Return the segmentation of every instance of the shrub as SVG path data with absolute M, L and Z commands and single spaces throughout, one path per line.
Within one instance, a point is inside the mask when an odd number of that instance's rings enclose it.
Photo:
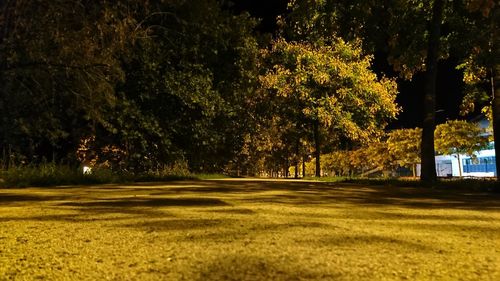
M 51 163 L 44 163 L 39 165 L 30 165 L 26 166 L 12 167 L 7 170 L 0 172 L 0 186 L 5 187 L 17 187 L 40 186 L 70 185 L 79 184 L 87 184 L 110 183 L 121 181 L 121 177 L 113 173 L 109 170 L 99 169 L 94 170 L 91 174 L 83 174 L 81 169 L 73 167 Z

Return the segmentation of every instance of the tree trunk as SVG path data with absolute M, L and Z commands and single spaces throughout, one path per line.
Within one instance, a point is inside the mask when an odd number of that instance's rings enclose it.
M 413 178 L 416 178 L 416 164 L 412 164 L 412 170 Z
M 461 162 L 460 155 L 461 154 L 457 153 L 458 166 L 459 172 L 459 176 L 461 179 L 463 175 L 462 172 L 462 166 Z
M 499 50 L 500 46 L 500 32 L 498 24 L 500 17 L 500 12 L 498 7 L 495 7 L 491 16 L 491 46 L 492 68 L 492 92 L 493 96 L 492 107 L 492 112 L 493 118 L 492 122 L 493 128 L 494 146 L 495 152 L 496 174 L 497 182 L 500 182 L 500 111 L 500 54 Z
M 302 159 L 302 178 L 305 178 L 306 176 L 306 165 L 307 155 L 304 155 Z
M 429 29 L 428 51 L 426 61 L 426 75 L 425 86 L 424 115 L 422 135 L 421 156 L 422 163 L 421 168 L 421 180 L 427 182 L 435 182 L 437 179 L 435 159 L 434 138 L 435 122 L 436 86 L 438 60 L 439 56 L 441 25 L 444 7 L 444 0 L 434 0 L 432 19 Z
M 289 178 L 289 162 L 288 158 L 285 162 L 284 172 L 285 178 Z
M 299 158 L 300 144 L 300 140 L 299 137 L 296 141 L 295 161 L 295 167 L 294 178 L 297 179 L 298 179 L 299 175 Z
M 4 170 L 8 170 L 8 160 L 6 148 L 6 146 L 4 143 L 2 151 L 3 152 L 2 157 L 2 167 L 0 167 Z
M 314 151 L 315 157 L 315 176 L 317 177 L 321 177 L 321 172 L 320 157 L 321 153 L 320 148 L 320 143 L 319 123 L 316 119 L 316 121 L 314 121 L 314 129 L 313 127 L 314 132 L 315 152 Z
M 494 79 L 493 88 L 494 86 L 493 99 L 492 109 L 493 117 L 493 127 L 494 145 L 495 153 L 496 173 L 497 181 L 500 181 L 499 173 L 500 165 L 500 63 L 497 63 L 493 68 L 493 81 Z

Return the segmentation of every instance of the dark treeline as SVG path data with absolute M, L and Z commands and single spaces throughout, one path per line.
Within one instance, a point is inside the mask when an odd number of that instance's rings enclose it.
M 75 165 L 85 161 L 105 162 L 113 168 L 140 171 L 157 168 L 180 159 L 185 159 L 193 170 L 219 171 L 232 162 L 238 163 L 247 137 L 255 128 L 256 95 L 258 84 L 259 51 L 258 38 L 252 33 L 256 21 L 245 14 L 235 15 L 221 9 L 217 1 L 28 1 L 3 1 L 1 8 L 0 27 L 0 79 L 1 149 L 3 166 L 50 161 Z
M 192 172 L 223 172 L 232 174 L 287 173 L 288 169 L 315 156 L 319 168 L 320 153 L 357 146 L 379 136 L 389 120 L 394 119 L 399 109 L 394 102 L 397 91 L 395 80 L 371 72 L 372 53 L 378 50 L 388 53 L 390 62 L 403 77 L 423 69 L 421 57 L 426 24 L 431 17 L 432 1 L 412 8 L 412 2 L 398 3 L 396 20 L 370 15 L 365 6 L 379 7 L 377 1 L 361 1 L 360 7 L 346 4 L 342 1 L 326 1 L 324 5 L 306 5 L 311 1 L 292 1 L 287 16 L 278 20 L 276 34 L 265 34 L 258 26 L 258 20 L 234 7 L 229 1 L 215 0 L 100 1 L 88 0 L 71 1 L 5 0 L 0 2 L 0 155 L 2 168 L 47 162 L 76 166 L 87 164 L 138 173 L 159 170 L 174 163 L 187 163 Z M 394 30 L 402 22 L 420 14 L 426 15 L 423 22 L 413 25 L 424 34 L 412 43 L 406 41 L 415 30 L 410 27 Z M 469 67 L 482 66 L 473 55 L 463 51 Z M 487 22 L 489 18 L 471 14 L 470 19 Z M 497 11 L 485 4 L 474 11 Z M 399 40 L 408 46 L 408 53 L 401 51 L 404 46 L 394 43 Z M 337 15 L 327 20 L 319 15 Z M 481 42 L 469 46 L 480 46 Z

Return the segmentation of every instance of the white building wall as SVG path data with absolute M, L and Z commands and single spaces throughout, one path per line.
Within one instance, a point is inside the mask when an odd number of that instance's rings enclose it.
M 462 177 L 493 177 L 495 176 L 494 172 L 482 173 L 478 172 L 468 173 L 463 172 L 463 163 L 465 159 L 470 159 L 471 157 L 460 153 L 460 162 L 458 161 L 458 157 L 455 155 L 439 155 L 435 157 L 436 163 L 436 167 L 437 169 L 441 168 L 440 172 L 438 169 L 437 173 L 439 177 L 445 177 L 449 175 L 448 170 L 445 169 L 446 163 L 451 162 L 451 176 L 455 177 L 459 177 L 460 175 L 459 169 L 462 169 Z M 488 150 L 483 150 L 475 153 L 476 157 L 486 157 L 495 156 L 495 151 L 492 149 Z M 417 166 L 417 176 L 421 176 L 420 175 L 421 168 L 419 163 Z
M 481 173 L 475 172 L 477 173 L 463 173 L 463 176 L 480 177 L 493 177 L 495 176 L 495 172 Z M 486 157 L 495 156 L 495 151 L 492 149 L 488 150 L 484 150 L 480 151 L 477 153 L 476 154 L 477 157 Z M 469 159 L 472 157 L 467 156 L 466 155 L 464 159 Z

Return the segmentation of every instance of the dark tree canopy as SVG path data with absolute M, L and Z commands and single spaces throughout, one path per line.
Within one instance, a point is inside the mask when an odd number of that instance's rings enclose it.
M 426 115 L 422 144 L 424 171 L 432 171 L 433 152 L 435 70 L 438 59 L 455 56 L 461 65 L 471 89 L 480 89 L 490 80 L 491 92 L 472 90 L 464 104 L 464 110 L 498 95 L 498 3 L 488 0 L 436 1 L 383 1 L 379 0 L 343 1 L 292 0 L 288 2 L 288 11 L 271 24 L 267 15 L 263 24 L 276 27 L 275 34 L 267 34 L 259 20 L 248 14 L 244 4 L 221 0 L 77 1 L 4 0 L 0 2 L 0 151 L 2 168 L 42 163 L 46 161 L 74 166 L 85 163 L 118 171 L 137 173 L 161 170 L 166 166 L 180 163 L 195 172 L 222 172 L 234 174 L 259 174 L 288 175 L 289 167 L 294 166 L 298 177 L 299 165 L 316 158 L 316 174 L 321 175 L 320 154 L 358 147 L 381 135 L 389 121 L 395 118 L 399 108 L 395 103 L 398 78 L 373 71 L 373 53 L 383 52 L 399 77 L 410 79 L 415 73 L 426 70 L 428 74 Z M 500 107 L 495 97 L 491 111 L 496 135 Z M 373 156 L 386 147 L 379 141 L 373 141 Z

